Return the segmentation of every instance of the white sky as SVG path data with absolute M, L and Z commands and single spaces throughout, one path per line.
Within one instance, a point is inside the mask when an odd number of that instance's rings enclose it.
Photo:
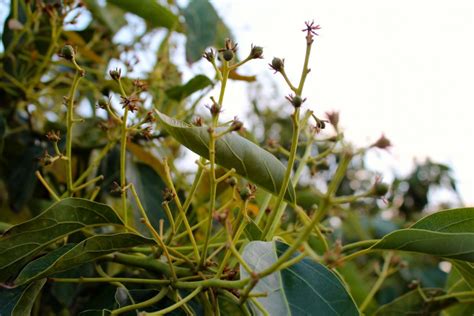
M 372 162 L 377 169 L 398 169 L 401 173 L 409 171 L 414 158 L 423 159 L 428 156 L 435 161 L 447 163 L 453 167 L 465 204 L 474 205 L 474 169 L 473 165 L 474 109 L 474 0 L 437 1 L 433 0 L 404 0 L 390 1 L 372 0 L 290 1 L 221 0 L 213 2 L 233 31 L 244 55 L 251 43 L 264 46 L 265 61 L 255 62 L 252 71 L 264 78 L 269 71 L 267 64 L 275 56 L 285 58 L 285 66 L 291 78 L 299 78 L 304 51 L 304 35 L 301 31 L 306 20 L 315 20 L 322 28 L 316 42 L 310 63 L 312 70 L 309 76 L 304 93 L 308 100 L 305 104 L 320 114 L 330 110 L 341 110 L 341 123 L 348 138 L 359 144 L 371 143 L 383 132 L 395 144 L 390 155 L 382 154 Z M 227 100 L 233 104 L 236 111 L 242 113 L 240 104 L 246 103 L 244 85 L 234 85 Z M 281 78 L 275 76 L 275 81 L 281 84 L 283 94 L 289 93 Z

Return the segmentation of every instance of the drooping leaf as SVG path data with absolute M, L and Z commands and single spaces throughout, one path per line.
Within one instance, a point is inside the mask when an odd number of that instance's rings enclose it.
M 26 315 L 30 315 L 33 305 L 38 294 L 46 282 L 46 279 L 42 279 L 25 285 L 17 288 L 11 289 L 0 288 L 0 315 L 22 316 Z
M 39 215 L 28 221 L 12 227 L 2 234 L 0 241 L 0 282 L 3 282 L 16 275 L 16 274 L 26 262 L 46 246 L 63 237 L 87 227 L 92 227 L 102 225 L 122 225 L 123 223 L 114 210 L 107 205 L 78 198 L 67 198 L 54 204 Z
M 147 23 L 153 27 L 164 27 L 170 29 L 174 29 L 179 26 L 179 22 L 178 17 L 174 14 L 167 8 L 154 0 L 142 0 L 138 1 L 120 0 L 107 0 L 107 2 L 116 6 L 126 11 L 134 14 L 144 19 Z
M 15 281 L 15 284 L 21 285 L 32 280 L 48 276 L 55 273 L 65 271 L 88 262 L 90 262 L 97 258 L 107 254 L 137 246 L 148 244 L 154 244 L 154 241 L 132 233 L 119 233 L 108 235 L 99 235 L 93 236 L 77 244 L 68 244 L 51 252 L 46 255 L 35 260 L 27 264 Z
M 397 230 L 385 236 L 376 244 L 371 248 L 376 249 L 388 249 L 419 252 L 448 258 L 474 262 L 474 208 L 462 208 L 443 211 L 427 216 L 416 223 L 409 228 Z
M 246 139 L 234 133 L 227 133 L 216 141 L 216 163 L 228 169 L 234 168 L 236 173 L 260 186 L 267 191 L 276 195 L 278 194 L 282 185 L 285 172 L 285 168 L 281 162 L 272 154 Z M 206 127 L 191 126 L 181 121 L 175 120 L 156 110 L 159 121 L 166 131 L 173 136 L 176 140 L 189 149 L 202 157 L 209 158 L 209 134 Z M 295 193 L 293 185 L 290 183 L 284 198 L 291 203 L 295 203 Z
M 426 300 L 421 296 L 420 291 L 422 291 L 426 297 L 434 297 L 443 294 L 442 289 L 438 289 L 424 288 L 426 289 L 413 290 L 397 298 L 391 302 L 380 307 L 374 315 L 385 316 L 414 315 L 422 316 L 423 315 L 431 315 L 457 302 L 457 300 L 453 298 L 439 301 L 434 301 Z
M 281 271 L 272 274 L 260 280 L 254 289 L 253 293 L 267 293 L 267 297 L 260 297 L 256 298 L 271 315 L 312 315 L 316 312 L 321 315 L 359 315 L 356 305 L 339 278 L 332 272 L 324 266 L 307 258 L 294 265 Z M 252 241 L 245 247 L 242 255 L 247 264 L 255 271 L 259 272 L 271 266 L 289 246 L 279 242 Z M 242 279 L 250 277 L 245 269 L 240 267 Z
M 166 90 L 166 94 L 172 99 L 179 101 L 184 99 L 192 94 L 209 86 L 214 83 L 206 76 L 202 75 L 198 75 L 191 79 L 183 85 L 176 86 Z

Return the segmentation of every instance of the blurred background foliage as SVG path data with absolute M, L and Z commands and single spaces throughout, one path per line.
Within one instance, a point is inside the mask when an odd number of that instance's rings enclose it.
M 129 89 L 137 78 L 148 88 L 139 95 L 145 101 L 133 119 L 138 122 L 153 107 L 170 116 L 189 121 L 202 109 L 203 99 L 213 87 L 216 79 L 197 74 L 191 76 L 206 47 L 221 47 L 226 37 L 232 37 L 231 32 L 208 0 L 191 0 L 184 7 L 170 1 L 84 0 L 80 2 L 53 0 L 36 1 L 12 0 L 2 33 L 3 50 L 0 55 L 0 213 L 1 229 L 35 216 L 52 203 L 48 193 L 35 177 L 35 171 L 40 170 L 59 192 L 64 191 L 65 183 L 64 165 L 44 165 L 45 152 L 54 151 L 45 134 L 51 130 L 59 130 L 63 137 L 66 131 L 64 98 L 68 94 L 74 71 L 68 63 L 57 55 L 63 44 L 71 44 L 77 51 L 77 60 L 87 73 L 78 89 L 79 100 L 76 110 L 84 118 L 84 122 L 75 126 L 73 151 L 74 173 L 80 175 L 108 143 L 110 148 L 95 173 L 104 175 L 98 200 L 115 205 L 118 195 L 111 192 L 112 183 L 118 179 L 119 151 L 113 142 L 117 135 L 113 120 L 97 105 L 100 100 L 109 99 L 113 107 L 120 111 L 116 86 L 108 75 L 110 69 L 120 66 Z M 441 190 L 456 195 L 456 186 L 449 166 L 427 160 L 416 163 L 410 174 L 394 176 L 383 199 L 363 198 L 334 207 L 325 222 L 334 230 L 333 238 L 343 243 L 378 238 L 393 230 L 407 226 L 426 212 L 459 205 L 457 199 L 435 206 L 429 198 Z M 149 135 L 137 133 L 131 139 L 128 147 L 130 163 L 129 176 L 143 200 L 146 209 L 161 210 L 163 183 L 159 159 L 166 156 L 173 161 L 172 166 L 186 166 L 183 171 L 177 167 L 173 170 L 183 194 L 189 186 L 189 175 L 194 166 L 184 149 L 157 126 Z M 251 74 L 232 73 L 232 79 L 250 82 L 249 99 L 251 104 L 243 135 L 272 152 L 285 163 L 285 150 L 289 150 L 292 130 L 283 99 L 279 107 L 263 93 Z M 311 150 L 313 155 L 328 152 L 322 159 L 307 167 L 297 189 L 298 202 L 306 209 L 317 203 L 342 157 L 337 148 L 344 140 L 337 121 L 339 113 L 330 113 L 324 130 L 325 140 L 316 142 Z M 411 268 L 400 270 L 389 278 L 372 302 L 368 312 L 410 291 L 409 284 L 416 279 L 425 287 L 444 289 L 448 283 L 448 274 L 440 268 L 439 260 L 429 256 L 402 254 L 395 258 Z M 112 307 L 120 299 L 113 295 L 109 285 L 100 286 L 49 284 L 42 297 L 42 315 L 87 309 L 108 301 Z M 368 150 L 381 150 L 369 143 L 351 163 L 336 196 L 350 196 L 373 190 L 379 183 L 377 172 L 367 166 L 365 156 Z M 362 257 L 337 269 L 350 286 L 355 300 L 361 303 L 375 281 L 381 262 L 370 257 Z M 68 275 L 92 275 L 89 265 L 73 272 Z M 164 216 L 155 210 L 150 218 L 155 227 Z M 295 217 L 289 209 L 284 218 L 285 225 L 291 226 Z M 204 184 L 199 190 L 204 202 L 207 195 Z M 136 296 L 151 297 L 137 288 Z M 64 148 L 64 141 L 59 141 L 60 150 Z M 190 80 L 183 80 L 183 72 Z

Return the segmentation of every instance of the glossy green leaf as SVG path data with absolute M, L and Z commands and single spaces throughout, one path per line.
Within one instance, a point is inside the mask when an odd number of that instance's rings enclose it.
M 54 204 L 39 215 L 28 221 L 12 227 L 2 234 L 0 241 L 0 282 L 4 282 L 16 274 L 26 262 L 46 246 L 63 237 L 87 227 L 91 227 L 110 224 L 123 225 L 122 221 L 112 208 L 106 205 L 77 198 L 69 198 L 60 201 Z
M 42 279 L 23 286 L 11 289 L 0 288 L 0 315 L 11 316 L 21 316 L 30 315 L 34 303 L 37 296 L 46 282 L 46 279 Z
M 209 86 L 214 83 L 206 76 L 202 75 L 197 75 L 184 84 L 177 86 L 171 88 L 166 91 L 167 96 L 175 100 L 179 101 L 184 99 L 192 94 Z
M 380 307 L 374 315 L 383 316 L 415 315 L 421 316 L 424 315 L 435 315 L 435 313 L 454 304 L 458 301 L 454 298 L 438 301 L 433 301 L 425 300 L 420 294 L 421 290 L 427 298 L 442 295 L 443 291 L 440 289 L 428 289 L 413 290 L 397 298 L 391 302 Z
M 178 17 L 174 14 L 167 8 L 157 2 L 159 1 L 151 0 L 130 1 L 128 0 L 107 0 L 107 2 L 116 6 L 126 11 L 134 14 L 144 19 L 147 23 L 153 27 L 164 27 L 170 29 L 175 29 L 179 26 L 179 22 Z
M 49 253 L 27 264 L 15 281 L 15 284 L 19 285 L 59 272 L 65 271 L 72 268 L 94 260 L 97 258 L 107 254 L 137 246 L 148 244 L 154 244 L 154 241 L 132 233 L 119 233 L 117 234 L 92 236 L 76 245 L 68 244 Z
M 234 168 L 238 174 L 256 184 L 267 191 L 274 194 L 278 194 L 283 182 L 284 176 L 286 170 L 282 163 L 272 154 L 250 141 L 235 133 L 227 133 L 216 141 L 216 163 L 228 169 Z M 159 121 L 164 129 L 183 145 L 200 156 L 207 158 L 209 157 L 209 134 L 206 127 L 191 126 L 181 121 L 175 120 L 156 110 Z M 290 183 L 284 198 L 291 203 L 295 203 L 295 192 L 292 184 Z
M 409 251 L 424 253 L 448 258 L 474 262 L 474 208 L 462 208 L 443 211 L 432 214 L 422 219 L 409 228 L 397 230 L 385 236 L 385 237 L 371 248 L 378 249 L 387 249 Z
M 260 297 L 256 298 L 265 308 L 271 316 L 283 315 L 313 315 L 316 311 L 320 315 L 359 315 L 357 307 L 341 281 L 335 274 L 324 266 L 310 259 L 306 258 L 293 266 L 265 277 L 258 282 L 252 293 L 268 293 L 267 297 Z M 254 271 L 261 271 L 271 266 L 289 246 L 279 242 L 252 241 L 245 247 L 242 255 L 244 259 Z M 242 279 L 250 277 L 245 269 L 240 267 Z M 255 309 L 258 315 L 261 313 Z
M 190 63 L 198 61 L 201 57 L 205 49 L 211 46 L 215 46 L 220 47 L 224 45 L 224 39 L 230 37 L 230 31 L 220 18 L 212 5 L 208 0 L 191 0 L 188 5 L 183 11 L 183 15 L 185 18 L 187 38 L 186 45 L 186 60 Z

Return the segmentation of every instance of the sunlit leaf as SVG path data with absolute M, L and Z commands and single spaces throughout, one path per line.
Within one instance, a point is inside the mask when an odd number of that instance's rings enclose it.
M 474 262 L 474 208 L 462 208 L 443 211 L 432 214 L 422 219 L 409 228 L 397 230 L 385 236 L 376 244 L 371 248 L 376 249 L 388 249 L 419 252 L 448 258 Z
M 260 187 L 273 194 L 278 194 L 283 182 L 285 171 L 285 167 L 274 155 L 263 149 L 254 143 L 234 133 L 227 133 L 216 141 L 216 163 L 228 169 L 234 168 L 236 173 L 260 186 Z M 191 126 L 181 121 L 176 120 L 156 111 L 159 121 L 166 131 L 173 136 L 176 140 L 189 149 L 202 157 L 209 158 L 209 133 L 206 127 Z M 292 184 L 290 183 L 284 198 L 291 203 L 295 203 L 295 192 Z

